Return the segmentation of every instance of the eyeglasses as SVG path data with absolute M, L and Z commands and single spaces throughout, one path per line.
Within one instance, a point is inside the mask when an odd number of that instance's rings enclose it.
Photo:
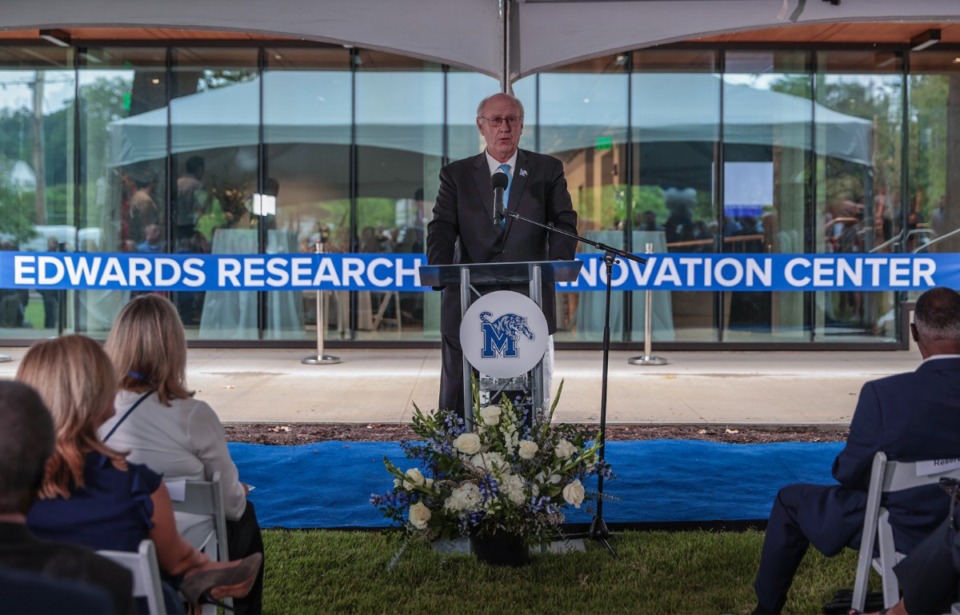
M 478 116 L 482 119 L 486 120 L 491 127 L 498 128 L 505 122 L 510 126 L 516 126 L 522 123 L 523 119 L 522 117 L 512 116 L 500 116 L 490 117 Z

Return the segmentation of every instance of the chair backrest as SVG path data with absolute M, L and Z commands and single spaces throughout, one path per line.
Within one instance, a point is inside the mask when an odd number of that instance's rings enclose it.
M 213 521 L 215 533 L 211 537 L 214 541 L 216 560 L 221 561 L 229 561 L 229 555 L 227 545 L 226 520 L 221 488 L 220 472 L 216 472 L 210 481 L 186 481 L 183 500 L 172 500 L 174 511 L 202 515 L 209 515 Z
M 179 512 L 210 516 L 213 520 L 214 530 L 204 539 L 202 549 L 206 553 L 213 559 L 223 562 L 229 561 L 225 511 L 223 502 L 220 473 L 216 471 L 210 481 L 185 481 L 183 499 L 172 500 L 174 511 Z M 204 605 L 202 611 L 203 615 L 216 615 L 216 605 Z M 227 598 L 222 602 L 229 607 L 233 606 L 232 598 Z
M 851 608 L 862 611 L 865 605 L 868 579 L 871 568 L 877 569 L 881 576 L 883 586 L 884 608 L 892 607 L 899 599 L 899 587 L 893 568 L 903 555 L 896 550 L 889 514 L 881 505 L 882 495 L 926 485 L 937 484 L 941 477 L 960 478 L 960 460 L 935 460 L 911 462 L 888 461 L 885 452 L 876 452 L 872 464 L 865 515 Z M 879 557 L 874 558 L 875 546 L 879 548 Z
M 140 542 L 138 552 L 104 550 L 98 551 L 98 554 L 128 568 L 133 574 L 133 597 L 138 598 L 146 598 L 149 615 L 162 615 L 167 612 L 164 603 L 159 568 L 154 544 L 150 539 L 145 539 Z

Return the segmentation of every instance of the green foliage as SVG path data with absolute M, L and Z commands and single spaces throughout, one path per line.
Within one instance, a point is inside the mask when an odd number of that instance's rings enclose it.
M 18 191 L 0 182 L 0 238 L 5 241 L 13 240 L 18 244 L 37 236 L 33 221 L 36 215 L 35 196 L 34 191 Z
M 666 206 L 664 190 L 660 186 L 654 185 L 633 186 L 633 211 L 635 216 L 648 210 L 653 211 L 658 221 L 663 221 L 669 216 L 669 212 Z
M 198 90 L 210 90 L 227 87 L 255 79 L 257 75 L 252 67 L 249 69 L 220 69 L 204 70 L 199 79 Z
M 919 205 L 927 220 L 946 193 L 947 177 L 947 150 L 949 142 L 947 111 L 950 106 L 949 95 L 950 76 L 917 74 L 910 77 L 910 111 L 909 135 L 910 151 L 903 161 L 910 164 L 910 200 L 921 198 Z
M 358 226 L 361 228 L 369 226 L 375 229 L 384 228 L 391 228 L 395 226 L 396 210 L 396 202 L 392 199 L 369 197 L 357 198 L 357 207 L 359 222 Z
M 464 613 L 630 613 L 671 614 L 748 613 L 756 603 L 752 587 L 764 534 L 760 532 L 626 532 L 614 534 L 609 541 L 619 554 L 615 558 L 599 543 L 586 540 L 586 552 L 535 555 L 529 565 L 521 568 L 490 567 L 468 556 L 444 555 L 415 540 L 392 568 L 388 569 L 403 542 L 402 532 L 359 532 L 266 530 L 264 613 Z M 829 560 L 811 549 L 799 570 L 784 613 L 817 613 L 839 588 L 853 586 L 857 553 L 849 550 Z

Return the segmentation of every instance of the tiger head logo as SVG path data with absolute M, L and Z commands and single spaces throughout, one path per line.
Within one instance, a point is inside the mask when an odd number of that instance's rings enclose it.
M 479 315 L 484 342 L 481 357 L 486 358 L 495 358 L 499 356 L 507 358 L 518 358 L 518 343 L 521 335 L 531 341 L 536 338 L 528 326 L 526 317 L 512 313 L 504 314 L 495 320 L 491 321 L 492 313 L 484 311 Z

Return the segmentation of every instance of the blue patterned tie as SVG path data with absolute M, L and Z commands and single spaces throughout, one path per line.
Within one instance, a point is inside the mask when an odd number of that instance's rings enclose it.
M 510 172 L 510 165 L 505 163 L 499 166 L 498 170 L 506 174 L 508 178 L 508 183 L 503 195 L 503 201 L 504 211 L 506 211 L 509 200 L 509 194 L 512 183 L 512 176 Z M 501 227 L 505 226 L 506 218 L 501 219 Z
M 512 176 L 510 172 L 510 165 L 505 163 L 499 166 L 498 170 L 504 172 L 508 177 L 508 183 L 506 188 L 505 188 L 503 197 L 504 201 L 504 208 L 506 209 L 509 199 L 509 195 L 510 189 L 512 182 Z

